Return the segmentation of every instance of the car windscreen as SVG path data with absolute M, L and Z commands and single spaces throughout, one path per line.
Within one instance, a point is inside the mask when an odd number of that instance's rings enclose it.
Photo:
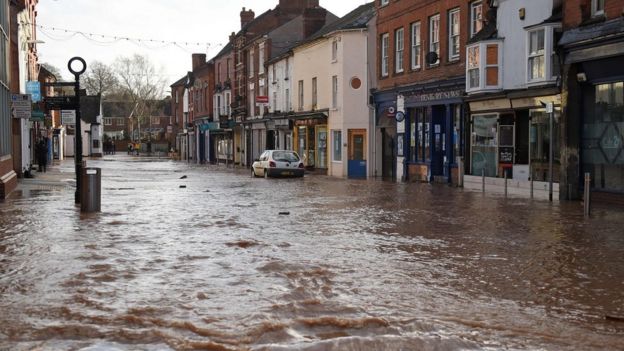
M 281 152 L 274 152 L 272 156 L 273 160 L 277 161 L 278 162 L 296 162 L 300 160 L 298 156 L 298 155 L 293 152 L 283 152 L 279 151 Z

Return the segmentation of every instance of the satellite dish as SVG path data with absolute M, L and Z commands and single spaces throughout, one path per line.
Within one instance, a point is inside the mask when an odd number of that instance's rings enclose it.
M 425 58 L 428 65 L 432 65 L 438 63 L 439 57 L 437 53 L 435 52 L 428 52 Z

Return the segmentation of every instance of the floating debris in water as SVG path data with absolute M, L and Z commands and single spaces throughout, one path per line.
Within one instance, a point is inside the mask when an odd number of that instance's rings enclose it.
M 186 185 L 180 185 L 179 188 L 184 189 L 186 188 Z
M 279 212 L 279 215 L 290 215 L 290 212 L 286 211 L 282 211 L 284 212 Z
M 185 175 L 179 178 L 180 179 L 185 179 L 189 178 Z

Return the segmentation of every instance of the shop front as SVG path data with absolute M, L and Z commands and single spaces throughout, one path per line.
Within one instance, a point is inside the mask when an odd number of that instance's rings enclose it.
M 413 181 L 420 181 L 444 183 L 455 183 L 457 179 L 458 166 L 457 161 L 459 157 L 463 157 L 464 111 L 462 98 L 464 94 L 463 79 L 448 80 L 444 87 L 438 86 L 418 86 L 402 92 L 405 115 L 404 134 L 400 133 L 397 137 L 399 144 L 398 150 L 399 156 L 405 156 L 406 172 L 406 179 Z
M 375 175 L 381 177 L 386 180 L 397 180 L 397 148 L 396 144 L 397 134 L 397 123 L 395 119 L 397 108 L 397 94 L 393 91 L 381 92 L 375 94 L 376 111 L 374 143 L 373 147 Z
M 533 96 L 524 96 L 512 93 L 486 100 L 470 101 L 469 136 L 469 152 L 466 158 L 467 174 L 471 176 L 493 178 L 505 178 L 519 182 L 548 182 L 550 178 L 550 150 L 552 142 L 553 158 L 553 182 L 558 183 L 561 165 L 559 140 L 560 136 L 561 96 L 553 89 L 540 91 L 522 92 Z M 546 110 L 549 104 L 553 106 L 552 114 Z
M 271 144 L 274 149 L 290 150 L 294 150 L 293 139 L 293 122 L 286 118 L 273 118 L 266 121 L 267 127 L 267 145 Z
M 327 114 L 323 113 L 316 113 L 314 114 L 295 116 L 293 124 L 293 138 L 296 142 L 296 151 L 302 159 L 307 169 L 328 170 L 328 139 Z

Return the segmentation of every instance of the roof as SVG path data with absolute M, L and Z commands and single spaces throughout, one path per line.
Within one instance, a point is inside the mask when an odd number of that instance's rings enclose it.
M 343 17 L 323 27 L 309 38 L 306 42 L 311 42 L 333 32 L 357 29 L 363 29 L 367 28 L 368 22 L 376 15 L 374 1 L 360 6 Z
M 188 78 L 188 74 L 186 75 L 185 75 L 177 81 L 171 85 L 171 87 L 178 86 L 184 86 L 186 83 Z
M 216 59 L 226 54 L 230 51 L 232 50 L 233 46 L 231 42 L 228 42 L 220 52 L 216 55 L 214 57 L 211 61 Z
M 616 36 L 624 34 L 624 17 L 620 17 L 615 19 L 604 22 L 589 25 L 575 28 L 565 31 L 562 38 L 558 44 L 564 46 L 577 43 L 604 38 L 612 36 Z
M 134 109 L 135 103 L 130 102 L 126 101 L 103 101 L 102 104 L 103 112 L 103 116 L 108 117 L 129 117 Z

